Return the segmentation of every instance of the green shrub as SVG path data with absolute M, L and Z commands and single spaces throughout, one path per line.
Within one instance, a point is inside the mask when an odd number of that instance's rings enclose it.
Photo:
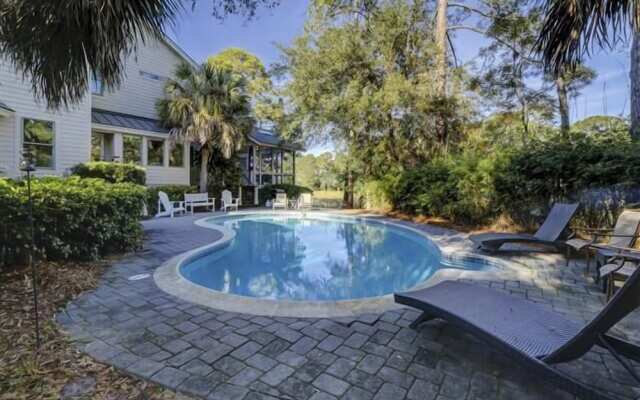
M 284 191 L 287 195 L 287 199 L 293 199 L 298 197 L 302 193 L 313 193 L 313 191 L 309 188 L 301 186 L 289 184 L 276 184 L 272 185 L 266 185 L 259 189 L 259 203 L 262 207 L 266 202 L 267 200 L 271 200 L 275 198 L 275 193 L 278 191 Z
M 199 192 L 196 186 L 184 185 L 162 185 L 160 186 L 149 187 L 147 190 L 147 211 L 149 216 L 154 216 L 158 211 L 158 192 L 162 191 L 166 193 L 171 201 L 184 201 L 184 193 L 197 193 Z M 210 194 L 211 197 L 216 197 L 211 194 Z
M 525 222 L 532 209 L 540 209 L 546 211 L 551 203 L 559 201 L 580 201 L 583 207 L 579 217 L 587 225 L 600 225 L 615 219 L 621 208 L 630 201 L 638 201 L 635 195 L 636 190 L 640 185 L 640 145 L 629 141 L 625 138 L 614 137 L 609 140 L 591 136 L 578 136 L 568 140 L 554 140 L 534 142 L 514 153 L 509 162 L 504 164 L 502 171 L 496 175 L 495 189 L 501 205 L 515 220 Z
M 357 200 L 357 208 L 374 209 L 387 209 L 392 207 L 387 188 L 387 182 L 382 180 L 372 180 L 361 183 L 359 181 L 355 189 L 355 196 Z
M 145 169 L 137 165 L 129 163 L 121 163 L 100 161 L 98 162 L 91 162 L 78 164 L 71 168 L 72 174 L 85 178 L 101 178 L 111 183 L 125 183 L 127 182 L 142 185 L 146 184 L 146 173 Z
M 146 194 L 145 187 L 129 183 L 110 184 L 101 179 L 85 179 L 75 176 L 67 178 L 49 177 L 32 180 L 35 250 L 38 256 L 49 259 L 68 259 L 91 260 L 111 252 L 127 251 L 139 247 L 142 239 L 142 229 L 139 222 Z M 24 260 L 25 253 L 29 245 L 27 182 L 4 179 L 0 179 L 0 244 L 3 264 Z

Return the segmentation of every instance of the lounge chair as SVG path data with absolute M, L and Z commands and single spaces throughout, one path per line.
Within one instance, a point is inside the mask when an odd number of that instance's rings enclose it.
M 580 205 L 576 203 L 570 204 L 555 203 L 543 224 L 534 235 L 526 234 L 500 233 L 487 233 L 469 236 L 469 239 L 475 243 L 480 249 L 490 252 L 494 252 L 499 251 L 501 246 L 508 243 L 519 243 L 543 245 L 552 246 L 558 249 L 565 244 L 559 240 L 562 234 L 566 229 L 577 210 Z
M 223 211 L 227 211 L 229 209 L 234 209 L 238 211 L 239 202 L 239 198 L 234 198 L 232 197 L 232 193 L 228 190 L 227 190 L 222 191 L 221 203 L 222 201 L 221 208 L 219 208 Z
M 173 218 L 175 214 L 182 213 L 184 214 L 186 211 L 183 201 L 170 201 L 167 194 L 165 192 L 159 191 L 158 194 L 158 211 L 155 217 L 171 216 L 169 217 Z
M 311 209 L 313 206 L 313 201 L 311 193 L 302 193 L 298 199 L 297 206 L 298 209 Z
M 592 250 L 604 257 L 610 257 L 616 254 L 615 248 L 628 248 L 633 247 L 637 238 L 639 237 L 638 232 L 640 228 L 640 212 L 625 210 L 619 216 L 613 229 L 574 228 L 574 230 L 587 233 L 593 236 L 591 240 L 575 238 L 566 241 L 567 251 L 567 263 L 568 265 L 571 251 L 578 252 L 587 251 L 587 272 L 590 268 L 590 256 Z M 608 243 L 598 243 L 602 237 L 610 237 Z
M 288 207 L 287 197 L 286 193 L 282 193 L 278 192 L 277 194 L 276 192 L 276 196 L 272 203 L 272 209 L 281 208 L 287 209 Z
M 629 248 L 628 249 L 620 250 L 618 254 L 608 259 L 605 265 L 598 269 L 599 278 L 603 280 L 605 292 L 608 300 L 612 297 L 616 289 L 616 282 L 628 280 L 640 266 L 640 250 Z
M 640 347 L 610 335 L 608 330 L 640 305 L 640 269 L 636 269 L 624 285 L 592 320 L 585 325 L 570 320 L 538 304 L 485 287 L 462 282 L 446 281 L 429 288 L 394 295 L 396 302 L 424 311 L 411 326 L 415 328 L 423 322 L 436 318 L 440 318 L 478 337 L 510 358 L 526 370 L 535 374 L 543 380 L 552 383 L 582 399 L 600 399 L 613 400 L 614 398 L 574 379 L 551 365 L 571 361 L 581 357 L 593 347 L 598 346 L 608 350 L 633 377 L 640 384 L 640 378 L 629 363 L 622 356 L 640 362 Z

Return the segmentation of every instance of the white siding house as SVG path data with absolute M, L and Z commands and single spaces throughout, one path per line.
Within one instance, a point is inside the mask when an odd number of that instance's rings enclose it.
M 102 160 L 138 163 L 147 169 L 147 183 L 151 185 L 174 184 L 189 184 L 189 146 L 180 144 L 174 145 L 168 140 L 168 132 L 158 124 L 155 108 L 156 101 L 164 96 L 163 88 L 167 78 L 171 76 L 177 64 L 183 61 L 195 64 L 193 60 L 168 39 L 150 39 L 144 43 L 139 42 L 136 53 L 126 58 L 122 85 L 112 92 L 104 89 L 99 79 L 95 80 L 89 94 L 78 104 L 68 109 L 50 110 L 43 101 L 35 98 L 31 89 L 31 83 L 7 60 L 0 58 L 0 176 L 20 177 L 19 165 L 23 151 L 27 150 L 36 155 L 38 175 L 63 175 L 74 165 L 92 160 Z

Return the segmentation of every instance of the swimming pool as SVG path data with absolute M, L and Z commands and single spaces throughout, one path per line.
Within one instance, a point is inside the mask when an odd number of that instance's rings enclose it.
M 180 267 L 180 275 L 197 285 L 223 293 L 262 299 L 308 301 L 327 301 L 350 300 L 382 296 L 411 288 L 427 280 L 437 271 L 444 268 L 479 271 L 487 268 L 488 264 L 480 259 L 461 259 L 457 261 L 442 255 L 438 247 L 424 235 L 408 228 L 372 219 L 316 214 L 289 214 L 259 213 L 210 218 L 205 224 L 221 226 L 236 234 L 224 247 L 201 253 L 187 260 Z

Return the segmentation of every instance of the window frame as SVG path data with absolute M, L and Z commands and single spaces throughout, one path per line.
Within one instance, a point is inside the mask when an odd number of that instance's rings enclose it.
M 168 156 L 167 165 L 170 168 L 185 168 L 187 157 L 185 157 L 185 149 L 186 147 L 184 141 L 183 143 L 179 143 L 177 142 L 173 143 L 173 149 L 170 144 L 167 140 L 166 145 L 169 146 L 168 152 Z M 182 150 L 181 155 L 182 161 L 181 165 L 172 165 L 172 154 L 175 149 L 176 149 L 177 145 L 178 145 L 182 146 Z
M 129 163 L 142 166 L 144 161 L 143 152 L 145 151 L 144 144 L 143 136 L 132 134 L 122 134 L 122 163 Z M 125 158 L 125 137 L 131 137 L 140 139 L 139 152 L 139 161 L 127 161 Z
M 163 167 L 165 164 L 165 150 L 166 140 L 159 138 L 147 137 L 146 142 L 147 142 L 146 149 L 147 154 L 146 161 L 147 166 L 159 167 Z M 150 152 L 150 148 L 151 142 L 161 142 L 161 158 L 159 164 L 150 162 L 150 158 L 149 156 Z
M 42 146 L 51 147 L 51 153 L 52 165 L 44 167 L 34 166 L 38 170 L 56 170 L 57 161 L 56 152 L 57 152 L 56 143 L 56 123 L 54 120 L 50 120 L 37 118 L 25 117 L 21 117 L 20 134 L 20 160 L 25 150 L 25 145 Z M 27 120 L 38 121 L 44 122 L 51 123 L 52 137 L 51 144 L 47 144 L 30 142 L 25 142 L 25 124 Z

